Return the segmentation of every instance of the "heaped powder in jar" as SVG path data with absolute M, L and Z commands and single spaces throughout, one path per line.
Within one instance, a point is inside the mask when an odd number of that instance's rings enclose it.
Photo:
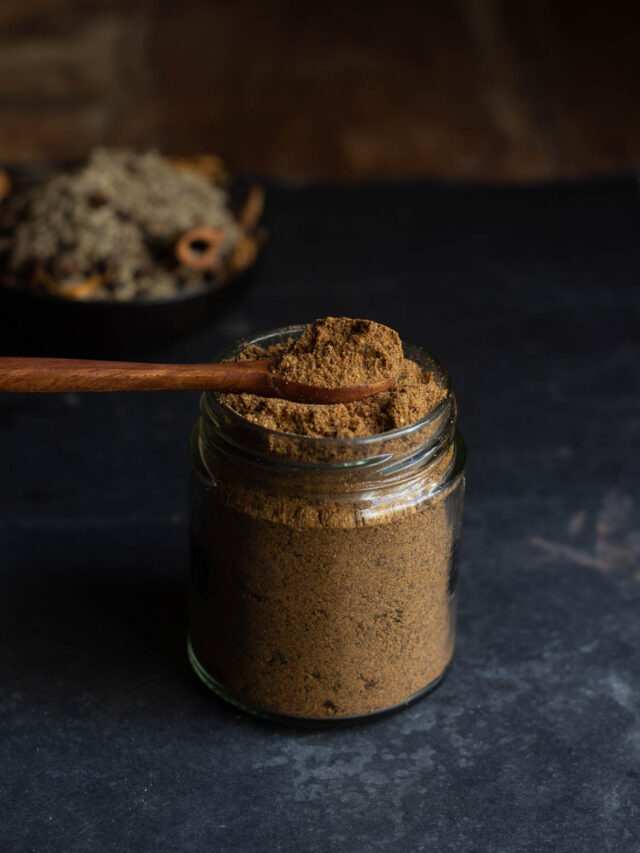
M 437 685 L 452 658 L 455 632 L 456 551 L 463 492 L 463 465 L 455 434 L 455 404 L 442 369 L 421 350 L 418 359 L 405 358 L 396 332 L 369 321 L 327 318 L 273 344 L 270 339 L 243 348 L 237 358 L 278 357 L 276 369 L 297 380 L 332 387 L 338 376 L 341 385 L 363 384 L 363 378 L 397 375 L 395 388 L 356 403 L 319 406 L 244 395 L 203 396 L 202 415 L 193 440 L 192 567 L 190 589 L 190 655 L 199 677 L 225 698 L 257 713 L 317 720 L 359 717 L 395 707 Z
M 246 394 L 226 394 L 222 396 L 224 402 L 248 420 L 273 430 L 320 438 L 349 438 L 373 435 L 396 429 L 416 422 L 437 406 L 444 396 L 444 389 L 438 385 L 431 372 L 424 370 L 412 360 L 404 358 L 400 339 L 395 331 L 373 321 L 342 318 L 325 318 L 307 326 L 299 338 L 266 349 L 255 345 L 247 348 L 240 354 L 239 361 L 275 356 L 278 360 L 274 370 L 285 378 L 320 387 L 348 387 L 367 384 L 381 379 L 396 378 L 396 384 L 389 390 L 353 403 L 325 404 L 307 404 Z

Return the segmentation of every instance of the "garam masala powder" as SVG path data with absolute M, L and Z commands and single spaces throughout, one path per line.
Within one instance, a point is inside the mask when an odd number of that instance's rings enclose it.
M 392 376 L 396 381 L 392 389 L 349 404 L 305 404 L 247 394 L 202 394 L 200 415 L 192 434 L 191 566 L 189 588 L 189 657 L 196 672 L 210 688 L 238 707 L 277 720 L 328 722 L 364 717 L 401 707 L 440 683 L 454 654 L 457 552 L 464 486 L 464 446 L 456 428 L 456 405 L 445 370 L 426 351 L 401 342 L 395 331 L 367 320 L 328 317 L 305 327 L 283 329 L 237 345 L 222 358 L 242 360 L 270 357 L 277 360 L 273 370 L 286 378 L 323 387 L 349 387 Z

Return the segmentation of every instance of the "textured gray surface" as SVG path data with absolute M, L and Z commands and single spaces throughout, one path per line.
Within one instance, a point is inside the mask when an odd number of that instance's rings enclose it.
M 454 666 L 442 687 L 415 707 L 370 725 L 339 731 L 294 732 L 263 724 L 229 710 L 203 689 L 185 666 L 184 641 L 186 441 L 198 398 L 190 394 L 0 397 L 0 584 L 0 848 L 10 851 L 364 851 L 640 851 L 640 342 L 640 204 L 634 181 L 589 186 L 494 191 L 411 184 L 352 189 L 272 187 L 270 216 L 275 238 L 257 284 L 209 330 L 145 355 L 169 359 L 202 359 L 240 335 L 329 313 L 371 316 L 433 349 L 452 371 L 469 451 L 469 483 L 461 548 L 459 640 Z

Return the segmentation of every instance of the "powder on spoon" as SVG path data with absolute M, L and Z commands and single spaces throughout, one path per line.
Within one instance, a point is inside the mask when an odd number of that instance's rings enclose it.
M 401 371 L 403 356 L 402 344 L 398 333 L 388 327 L 368 320 L 328 317 L 308 325 L 300 337 L 294 341 L 280 358 L 275 370 L 283 378 L 312 385 L 328 388 L 359 386 L 391 378 L 396 379 Z
M 327 317 L 308 325 L 299 338 L 265 349 L 255 345 L 246 348 L 238 357 L 240 361 L 267 357 L 278 358 L 274 371 L 285 378 L 321 387 L 348 387 L 366 384 L 390 377 L 396 378 L 396 383 L 391 389 L 352 403 L 326 404 L 308 404 L 273 398 L 264 398 L 249 394 L 222 394 L 222 400 L 246 419 L 269 429 L 311 437 L 346 438 L 373 435 L 409 425 L 421 419 L 439 404 L 446 393 L 430 373 L 423 371 L 418 364 L 404 357 L 400 338 L 394 330 L 368 320 Z

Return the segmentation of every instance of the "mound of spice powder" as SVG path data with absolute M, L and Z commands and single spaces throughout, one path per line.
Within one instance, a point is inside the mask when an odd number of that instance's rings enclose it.
M 395 331 L 383 325 L 367 320 L 328 317 L 307 326 L 300 337 L 266 350 L 257 346 L 248 347 L 239 355 L 240 360 L 274 357 L 278 359 L 274 371 L 285 378 L 322 387 L 348 387 L 366 384 L 387 378 L 396 378 L 396 383 L 391 389 L 353 403 L 320 405 L 299 403 L 273 398 L 263 398 L 248 394 L 222 394 L 224 402 L 248 420 L 270 429 L 304 436 L 332 438 L 350 438 L 373 435 L 406 426 L 419 420 L 437 406 L 444 396 L 444 391 L 430 372 L 426 372 L 414 361 L 404 358 L 400 339 Z
M 403 360 L 402 344 L 397 332 L 383 325 L 371 321 L 328 317 L 308 325 L 299 338 L 295 339 L 280 357 L 276 369 L 277 373 L 287 379 L 328 388 L 356 386 L 390 378 L 396 379 L 400 372 Z
M 196 671 L 222 696 L 258 711 L 317 720 L 356 717 L 395 707 L 438 682 L 452 658 L 455 634 L 456 554 L 463 486 L 461 473 L 453 473 L 455 451 L 451 437 L 437 443 L 438 452 L 421 459 L 413 453 L 421 443 L 446 434 L 427 422 L 415 434 L 409 455 L 400 437 L 381 437 L 382 468 L 348 464 L 359 442 L 333 443 L 325 464 L 307 466 L 305 438 L 355 438 L 375 435 L 420 420 L 448 396 L 441 379 L 417 363 L 403 358 L 399 337 L 389 328 L 363 320 L 327 318 L 308 326 L 299 338 L 268 349 L 252 346 L 241 352 L 240 358 L 278 357 L 275 370 L 305 383 L 354 385 L 392 374 L 398 377 L 393 389 L 356 403 L 327 405 L 300 404 L 245 395 L 220 395 L 244 418 L 275 431 L 249 466 L 241 453 L 219 452 L 200 425 L 200 440 L 192 443 L 194 473 L 191 518 L 190 640 Z M 291 463 L 275 468 L 268 464 L 274 455 Z M 241 433 L 230 433 L 231 446 Z

